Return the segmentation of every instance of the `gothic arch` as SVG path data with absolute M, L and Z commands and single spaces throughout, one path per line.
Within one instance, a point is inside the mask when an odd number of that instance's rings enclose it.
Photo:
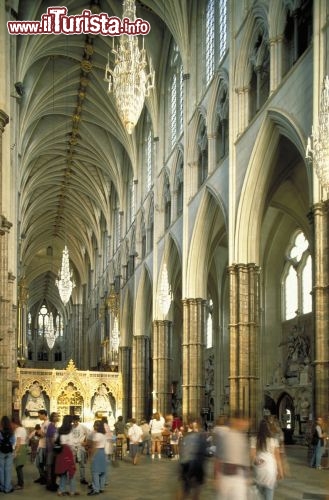
M 146 335 L 150 336 L 151 330 L 147 326 L 152 324 L 152 302 L 149 298 L 153 296 L 152 286 L 152 282 L 149 270 L 144 264 L 137 287 L 135 303 L 134 326 L 134 335 Z
M 239 56 L 236 61 L 235 67 L 240 69 L 235 71 L 236 77 L 235 86 L 237 89 L 249 87 L 249 83 L 252 65 L 251 64 L 250 57 L 251 49 L 257 39 L 259 32 L 266 33 L 268 34 L 268 14 L 264 5 L 256 5 L 252 10 L 248 18 L 244 36 L 241 42 L 241 49 L 239 52 Z
M 216 75 L 214 79 L 212 87 L 212 91 L 207 107 L 208 111 L 207 118 L 208 136 L 212 135 L 216 133 L 217 122 L 218 118 L 218 101 L 223 88 L 229 91 L 229 79 L 228 74 L 225 68 L 221 68 Z
M 206 298 L 207 294 L 207 280 L 208 274 L 207 263 L 211 262 L 211 255 L 212 257 L 214 243 L 223 237 L 226 232 L 226 220 L 223 208 L 224 205 L 218 194 L 211 193 L 207 187 L 204 193 L 195 218 L 195 222 L 193 230 L 190 236 L 190 249 L 188 257 L 186 288 L 183 292 L 183 296 L 191 297 L 198 298 Z
M 291 117 L 275 110 L 270 110 L 262 124 L 252 152 L 243 187 L 241 192 L 240 201 L 237 212 L 236 232 L 234 240 L 235 244 L 232 260 L 234 262 L 246 263 L 251 262 L 259 265 L 260 262 L 259 247 L 261 224 L 265 206 L 271 176 L 275 161 L 275 155 L 277 151 L 280 136 L 286 137 L 295 147 L 303 159 L 304 155 L 304 146 L 305 140 L 301 131 L 293 121 Z M 309 172 L 307 172 L 309 191 L 310 195 L 311 185 Z

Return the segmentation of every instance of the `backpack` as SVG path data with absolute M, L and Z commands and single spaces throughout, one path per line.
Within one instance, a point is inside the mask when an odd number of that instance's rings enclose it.
M 13 452 L 13 446 L 11 440 L 11 434 L 8 432 L 3 432 L 1 433 L 0 448 L 0 452 L 7 454 Z
M 311 441 L 311 445 L 316 446 L 318 443 L 319 438 L 318 433 L 316 429 L 314 429 Z

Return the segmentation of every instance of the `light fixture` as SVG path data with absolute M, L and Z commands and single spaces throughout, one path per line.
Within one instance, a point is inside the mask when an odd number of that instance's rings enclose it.
M 312 134 L 308 139 L 306 151 L 306 158 L 310 159 L 312 162 L 320 183 L 324 189 L 329 190 L 329 80 L 328 75 L 324 78 L 321 92 L 320 107 L 317 130 L 312 125 Z
M 73 288 L 75 284 L 72 278 L 72 273 L 69 266 L 69 254 L 67 246 L 65 245 L 62 256 L 62 261 L 61 268 L 59 272 L 59 279 L 56 280 L 56 284 L 58 288 L 61 300 L 65 306 L 70 298 Z
M 120 337 L 118 318 L 116 317 L 114 317 L 113 330 L 112 328 L 111 337 L 111 349 L 116 353 L 118 352 L 120 343 L 120 340 L 119 335 Z
M 165 317 L 168 314 L 169 310 L 172 300 L 172 294 L 169 283 L 168 278 L 167 266 L 164 263 L 161 275 L 160 287 L 157 299 L 158 299 L 159 306 L 162 313 Z
M 51 312 L 45 326 L 45 336 L 49 349 L 53 348 L 58 335 L 57 331 L 54 330 L 53 315 Z
M 113 70 L 110 69 L 110 63 L 109 56 L 105 71 L 105 81 L 109 82 L 108 89 L 108 93 L 113 93 L 119 115 L 128 133 L 131 134 L 140 116 L 144 103 L 145 97 L 149 96 L 149 92 L 154 86 L 154 74 L 151 61 L 149 63 L 149 72 L 147 75 L 147 58 L 143 43 L 142 49 L 139 49 L 138 42 L 138 37 L 135 35 L 120 35 L 119 44 L 115 47 L 113 38 L 113 47 L 112 52 L 115 56 L 115 60 Z M 134 0 L 123 0 L 123 19 L 128 18 L 132 25 L 136 19 L 136 8 Z

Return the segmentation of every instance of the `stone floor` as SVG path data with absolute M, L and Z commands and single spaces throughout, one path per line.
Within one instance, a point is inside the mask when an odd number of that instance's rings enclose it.
M 133 466 L 127 457 L 118 462 L 118 466 L 111 468 L 110 484 L 104 493 L 99 495 L 98 499 L 121 500 L 174 500 L 178 483 L 177 462 L 168 459 L 152 460 L 144 456 L 137 465 Z M 308 467 L 306 458 L 307 452 L 305 447 L 294 445 L 287 447 L 288 461 L 291 475 L 280 483 L 275 493 L 274 500 L 329 500 L 329 470 L 316 470 Z M 11 500 L 34 500 L 39 497 L 43 499 L 52 497 L 57 498 L 56 493 L 49 492 L 42 486 L 32 482 L 37 476 L 35 466 L 29 463 L 25 468 L 25 489 L 13 492 L 10 496 Z M 211 500 L 216 498 L 212 476 L 213 463 L 211 458 L 207 463 L 208 475 L 206 483 L 203 488 L 200 500 Z M 88 491 L 87 486 L 78 485 L 81 496 L 86 496 Z

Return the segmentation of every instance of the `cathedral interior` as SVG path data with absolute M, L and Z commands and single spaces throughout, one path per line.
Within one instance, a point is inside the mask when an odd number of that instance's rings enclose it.
M 8 0 L 0 2 L 1 36 L 0 111 L 1 224 L 0 235 L 0 397 L 2 414 L 17 413 L 31 419 L 39 407 L 94 416 L 96 411 L 140 419 L 156 411 L 198 416 L 210 424 L 218 415 L 241 411 L 255 423 L 267 412 L 277 415 L 286 431 L 301 436 L 315 415 L 328 415 L 329 335 L 328 182 L 329 142 L 321 137 L 321 108 L 326 90 L 328 123 L 329 82 L 324 79 L 328 71 L 329 6 L 325 0 L 122 0 L 58 1 L 72 18 L 87 10 L 93 15 L 145 20 L 151 28 L 147 35 L 105 36 L 88 31 L 74 34 L 9 34 L 8 21 L 40 21 L 54 4 L 48 0 Z M 128 69 L 120 82 L 120 58 L 130 43 L 142 58 L 137 85 L 145 88 L 137 123 L 125 122 L 120 112 Z M 60 295 L 66 264 L 67 296 Z M 139 87 L 129 105 L 140 102 Z

